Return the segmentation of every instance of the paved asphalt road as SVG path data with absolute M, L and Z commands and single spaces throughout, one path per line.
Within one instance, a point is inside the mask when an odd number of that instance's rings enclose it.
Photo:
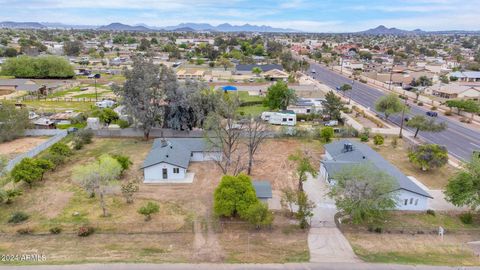
M 480 131 L 473 130 L 463 124 L 439 114 L 438 121 L 447 121 L 448 127 L 445 131 L 438 133 L 419 132 L 419 136 L 430 143 L 434 143 L 446 146 L 450 154 L 458 159 L 465 160 L 470 160 L 473 150 L 480 150 Z M 385 94 L 385 93 L 368 85 L 355 81 L 353 89 L 346 94 L 350 95 L 352 100 L 374 111 L 374 105 L 377 99 Z M 317 63 L 311 63 L 309 72 L 314 69 L 316 74 L 308 74 L 333 89 L 344 84 L 351 84 L 352 80 L 341 75 Z M 428 110 L 410 103 L 411 108 L 409 116 L 420 114 L 424 115 Z M 401 120 L 401 116 L 392 116 L 388 119 L 399 126 Z M 408 128 L 409 131 L 414 131 Z
M 245 270 L 243 269 L 253 270 L 257 269 L 262 270 L 453 270 L 476 269 L 480 269 L 479 267 L 451 267 L 429 266 L 417 266 L 405 265 L 383 264 L 350 263 L 298 263 L 294 264 L 94 264 L 72 265 L 59 265 L 55 266 L 51 265 L 35 266 L 0 266 L 0 270 L 6 269 L 17 270 L 102 270 L 184 270 Z

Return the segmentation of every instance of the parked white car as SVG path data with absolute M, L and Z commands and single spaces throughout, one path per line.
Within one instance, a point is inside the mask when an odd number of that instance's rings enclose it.
M 331 120 L 327 122 L 323 125 L 331 127 L 336 126 L 338 125 L 338 121 L 336 120 Z
M 102 108 L 110 108 L 114 106 L 115 105 L 115 101 L 111 100 L 103 100 L 95 103 L 97 107 Z

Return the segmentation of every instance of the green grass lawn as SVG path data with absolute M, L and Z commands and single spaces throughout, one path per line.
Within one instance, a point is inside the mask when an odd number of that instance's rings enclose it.
M 266 107 L 262 105 L 255 105 L 251 106 L 239 107 L 237 111 L 241 114 L 245 115 L 249 115 L 256 116 L 261 115 L 263 111 L 268 111 L 268 107 Z
M 47 98 L 52 98 L 63 97 L 71 93 L 80 92 L 80 86 L 76 86 L 78 87 L 73 87 L 73 88 L 62 91 L 55 92 L 48 95 Z
M 259 102 L 264 100 L 264 97 L 260 96 L 249 95 L 249 93 L 245 91 L 240 91 L 236 94 L 238 94 L 240 101 L 245 102 L 259 101 Z
M 55 101 L 32 100 L 31 100 L 23 101 L 24 105 L 25 104 L 29 107 L 33 108 L 37 110 L 42 110 L 48 112 L 61 112 L 67 110 L 72 110 L 82 112 L 86 112 L 91 110 L 94 105 L 94 102 L 77 102 Z

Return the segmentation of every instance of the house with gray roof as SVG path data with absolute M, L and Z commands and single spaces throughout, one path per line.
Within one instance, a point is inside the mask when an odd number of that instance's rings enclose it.
M 189 173 L 188 169 L 190 162 L 219 160 L 221 157 L 221 152 L 211 148 L 203 138 L 159 138 L 154 140 L 151 150 L 144 161 L 142 168 L 144 172 L 144 183 L 191 183 L 194 177 L 193 173 Z
M 325 154 L 324 158 L 321 162 L 320 171 L 320 175 L 322 179 L 333 185 L 335 184 L 335 175 L 343 169 L 349 166 L 368 162 L 380 170 L 390 175 L 397 182 L 397 189 L 390 191 L 396 193 L 397 201 L 397 210 L 422 211 L 428 210 L 428 200 L 434 198 L 427 192 L 427 188 L 413 177 L 408 177 L 392 164 L 386 160 L 379 154 L 367 145 L 359 142 L 347 140 L 340 140 L 325 145 Z

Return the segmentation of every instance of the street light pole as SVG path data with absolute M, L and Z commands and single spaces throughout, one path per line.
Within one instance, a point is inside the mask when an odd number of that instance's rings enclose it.
M 405 90 L 404 93 L 404 106 L 402 110 L 401 126 L 400 127 L 399 138 L 403 138 L 403 134 L 402 134 L 405 118 L 405 111 L 407 106 L 408 106 L 407 102 L 408 98 L 405 94 Z
M 354 87 L 355 80 L 352 80 L 351 87 L 351 91 L 350 89 L 351 93 L 349 95 L 349 99 L 348 104 L 352 103 L 351 102 L 351 98 Z

